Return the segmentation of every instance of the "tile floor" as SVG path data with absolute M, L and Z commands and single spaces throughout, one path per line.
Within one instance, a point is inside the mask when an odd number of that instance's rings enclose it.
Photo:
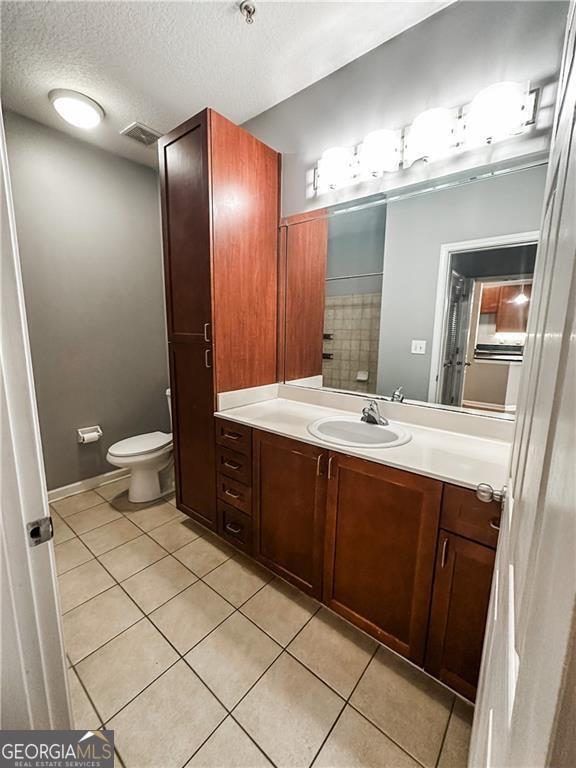
M 147 506 L 128 502 L 125 479 L 52 503 L 56 556 L 72 706 L 77 728 L 93 729 L 104 726 L 114 729 L 119 764 L 129 768 L 305 768 L 313 764 L 316 768 L 466 768 L 472 708 L 415 668 L 304 595 L 228 547 L 177 510 L 171 497 Z

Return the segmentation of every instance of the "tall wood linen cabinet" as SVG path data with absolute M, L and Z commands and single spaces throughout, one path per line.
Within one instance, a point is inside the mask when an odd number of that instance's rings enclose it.
M 214 414 L 217 393 L 274 383 L 277 379 L 277 245 L 279 218 L 280 155 L 211 109 L 206 109 L 159 140 L 159 167 L 161 190 L 167 322 L 169 349 L 177 507 L 211 529 L 217 530 L 214 430 Z

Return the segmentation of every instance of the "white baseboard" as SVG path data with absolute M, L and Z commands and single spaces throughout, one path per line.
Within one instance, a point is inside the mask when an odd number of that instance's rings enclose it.
M 106 473 L 82 480 L 72 484 L 48 491 L 48 498 L 49 502 L 55 501 L 73 495 L 89 490 L 91 490 L 101 485 L 119 480 L 130 475 L 130 469 L 118 469 Z

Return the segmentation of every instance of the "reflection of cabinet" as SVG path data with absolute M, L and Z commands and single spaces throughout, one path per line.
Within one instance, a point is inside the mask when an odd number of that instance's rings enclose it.
M 317 597 L 321 597 L 322 566 L 324 529 L 327 452 L 310 445 L 264 432 L 254 431 L 253 445 L 254 467 L 254 556 L 265 565 L 308 593 Z
M 527 320 L 530 306 L 530 301 L 519 303 L 513 300 L 522 293 L 530 300 L 531 294 L 531 283 L 523 284 L 516 283 L 511 285 L 483 285 L 480 314 L 496 314 L 495 330 L 499 333 L 526 333 Z
M 277 320 L 277 239 L 279 212 L 279 155 L 242 129 L 211 110 L 205 110 L 160 139 L 159 148 L 168 339 L 170 350 L 177 507 L 215 530 L 216 524 L 216 492 L 213 412 L 215 393 L 276 382 Z
M 530 298 L 531 294 L 531 285 L 520 286 L 518 285 L 502 286 L 500 296 L 496 317 L 496 332 L 509 333 L 522 333 L 526 332 L 530 301 L 522 303 L 518 303 L 514 300 L 523 293 L 526 297 Z
M 328 483 L 328 506 L 324 598 L 327 605 L 376 637 L 390 647 L 419 664 L 423 663 L 430 602 L 442 488 L 442 482 L 353 457 L 331 454 L 330 479 Z
M 324 318 L 325 279 L 328 244 L 328 224 L 326 218 L 316 218 L 284 227 L 286 286 L 284 376 L 286 381 L 318 375 L 322 374 L 322 362 Z M 314 216 L 318 216 L 320 212 L 316 211 Z

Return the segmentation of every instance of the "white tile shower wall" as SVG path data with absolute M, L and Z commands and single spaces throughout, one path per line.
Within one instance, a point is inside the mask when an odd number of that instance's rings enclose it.
M 366 293 L 336 296 L 327 296 L 325 302 L 325 312 L 324 333 L 333 337 L 324 341 L 324 352 L 333 355 L 332 359 L 323 359 L 323 382 L 325 386 L 360 392 L 375 392 L 378 361 L 381 293 Z M 362 372 L 369 374 L 367 380 Z

